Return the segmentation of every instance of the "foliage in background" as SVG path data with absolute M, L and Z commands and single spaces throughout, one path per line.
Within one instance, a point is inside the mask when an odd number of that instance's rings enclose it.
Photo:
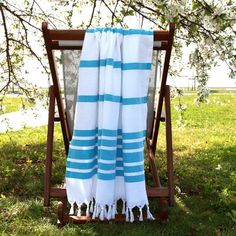
M 48 21 L 53 28 L 67 27 L 72 28 L 86 28 L 90 26 L 116 26 L 129 27 L 132 18 L 139 22 L 139 27 L 146 27 L 164 29 L 168 27 L 168 22 L 172 21 L 176 23 L 176 29 L 174 49 L 174 53 L 172 61 L 171 74 L 176 76 L 186 65 L 182 65 L 181 57 L 183 53 L 183 45 L 189 45 L 192 49 L 189 61 L 189 66 L 195 69 L 198 85 L 197 92 L 199 101 L 204 101 L 208 93 L 206 86 L 208 78 L 208 71 L 221 60 L 228 65 L 231 79 L 235 77 L 236 69 L 236 62 L 235 58 L 236 54 L 235 44 L 236 28 L 236 4 L 235 0 L 177 0 L 169 1 L 163 0 L 159 1 L 153 0 L 77 0 L 70 1 L 64 0 L 59 1 L 51 0 L 45 0 L 41 1 L 35 0 L 10 0 L 8 1 L 0 1 L 0 7 L 1 37 L 3 40 L 0 47 L 0 72 L 1 78 L 0 89 L 0 93 L 5 93 L 13 86 L 26 95 L 31 96 L 32 86 L 28 85 L 26 79 L 28 71 L 23 71 L 25 63 L 33 57 L 38 63 L 38 67 L 49 76 L 49 72 L 43 46 L 42 36 L 40 28 L 42 21 Z

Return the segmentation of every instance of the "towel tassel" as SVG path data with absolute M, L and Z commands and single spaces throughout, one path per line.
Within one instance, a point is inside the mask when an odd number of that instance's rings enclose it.
M 95 205 L 92 217 L 93 221 L 97 216 L 96 217 L 97 212 L 97 205 Z
M 155 219 L 151 213 L 149 209 L 149 207 L 147 204 L 147 219 L 150 220 L 155 220 Z
M 100 216 L 99 214 L 99 219 L 102 221 L 104 221 L 105 213 L 105 211 L 104 207 L 101 207 Z
M 123 205 L 122 210 L 122 214 L 125 214 L 126 213 L 125 208 L 125 203 L 126 203 L 124 199 L 122 199 Z
M 140 214 L 139 217 L 139 221 L 143 221 L 143 217 L 142 208 L 140 205 L 139 210 Z
M 90 213 L 93 213 L 94 209 L 94 203 L 95 202 L 91 201 L 90 208 Z
M 113 204 L 112 207 L 112 211 L 111 218 L 114 219 L 115 219 L 116 209 L 116 204 Z
M 112 205 L 109 205 L 107 215 L 106 217 L 108 221 L 109 220 L 112 218 Z
M 96 216 L 97 217 L 98 217 L 101 211 L 101 209 L 100 205 L 97 205 Z
M 74 215 L 74 203 L 71 203 L 70 212 L 69 210 L 69 215 Z
M 126 222 L 129 222 L 129 210 L 127 206 L 126 209 Z
M 89 207 L 89 203 L 87 204 L 86 213 L 86 217 L 89 217 L 90 215 Z
M 130 222 L 133 223 L 134 221 L 134 215 L 132 211 L 132 208 L 129 208 L 130 214 Z
M 81 217 L 81 204 L 76 204 L 78 205 L 78 209 L 77 216 L 80 217 Z

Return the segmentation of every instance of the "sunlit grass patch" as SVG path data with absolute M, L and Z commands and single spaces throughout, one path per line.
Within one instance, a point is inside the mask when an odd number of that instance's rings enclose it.
M 32 106 L 32 103 L 29 102 L 28 99 L 18 96 L 20 97 L 17 97 L 6 96 L 1 98 L 0 99 L 0 115 L 7 113 L 13 112 L 21 110 L 28 108 Z

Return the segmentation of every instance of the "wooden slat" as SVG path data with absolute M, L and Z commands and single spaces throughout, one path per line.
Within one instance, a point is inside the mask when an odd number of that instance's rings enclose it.
M 51 188 L 50 195 L 51 197 L 56 198 L 63 198 L 67 197 L 66 193 L 66 189 L 64 188 Z
M 149 198 L 165 197 L 167 197 L 169 196 L 168 188 L 166 187 L 151 187 L 147 186 L 146 191 L 147 189 L 147 194 Z
M 63 46 L 59 45 L 59 41 L 54 41 L 56 40 L 52 41 L 51 40 L 50 46 L 51 44 L 51 49 L 54 50 L 81 50 L 82 48 L 82 46 Z M 167 50 L 168 42 L 166 41 L 162 41 L 161 46 L 159 47 L 154 46 L 153 49 L 156 50 Z
M 85 30 L 76 30 L 72 29 L 68 30 L 50 29 L 49 31 L 48 29 L 49 36 L 51 40 L 84 40 Z M 161 30 L 163 31 L 156 30 L 158 31 L 154 31 L 154 41 L 168 41 L 169 39 L 169 31 L 167 31 Z
M 168 197 L 169 193 L 168 192 L 168 188 L 166 187 L 151 187 L 147 186 L 147 193 L 148 197 L 152 198 L 163 197 Z M 66 196 L 66 189 L 64 188 L 51 188 L 50 195 L 51 197 L 58 198 L 65 198 Z

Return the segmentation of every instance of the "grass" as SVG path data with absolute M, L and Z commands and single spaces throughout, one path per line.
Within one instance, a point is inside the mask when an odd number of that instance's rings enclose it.
M 18 97 L 5 96 L 4 98 L 0 99 L 0 115 L 7 113 L 14 112 L 19 110 L 23 108 L 27 108 L 32 106 L 32 104 L 28 102 L 28 100 L 26 98 Z
M 165 224 L 154 222 L 149 222 L 133 224 L 125 223 L 118 224 L 110 223 L 105 225 L 100 223 L 80 225 L 68 225 L 61 229 L 56 227 L 56 201 L 52 201 L 52 206 L 48 209 L 43 208 L 43 179 L 46 136 L 46 127 L 34 129 L 25 129 L 21 131 L 4 134 L 0 134 L 0 162 L 0 195 L 0 235 L 129 235 L 216 235 L 236 235 L 236 128 L 236 94 L 222 94 L 218 93 L 210 95 L 209 103 L 196 107 L 193 103 L 195 96 L 189 95 L 182 97 L 182 103 L 187 106 L 184 116 L 184 123 L 179 122 L 179 114 L 174 108 L 178 103 L 178 98 L 173 99 L 172 106 L 174 157 L 176 196 L 176 205 L 170 209 L 169 221 Z M 65 162 L 62 139 L 60 133 L 60 127 L 57 126 L 55 132 L 53 184 L 60 184 L 65 170 Z M 164 144 L 164 127 L 161 127 L 157 155 L 157 162 L 163 182 L 166 182 L 165 173 Z

